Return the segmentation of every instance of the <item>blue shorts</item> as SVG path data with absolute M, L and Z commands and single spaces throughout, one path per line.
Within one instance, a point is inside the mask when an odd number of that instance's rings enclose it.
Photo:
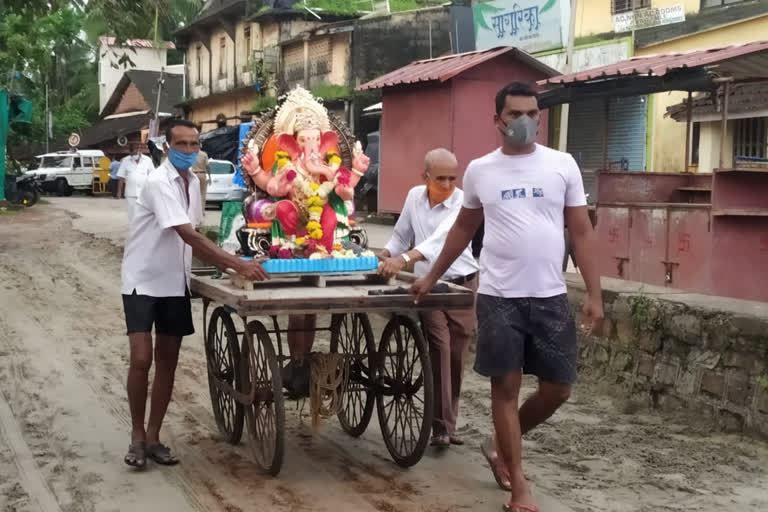
M 478 337 L 475 371 L 487 377 L 498 377 L 521 371 L 526 374 L 532 374 L 547 382 L 569 385 L 575 381 L 577 371 L 577 341 L 575 323 L 568 304 L 567 294 L 544 298 L 504 298 L 486 295 L 477 295 Z

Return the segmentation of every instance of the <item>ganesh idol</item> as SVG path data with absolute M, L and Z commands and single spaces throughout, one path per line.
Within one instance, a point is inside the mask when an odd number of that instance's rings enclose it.
M 330 256 L 341 248 L 341 243 L 350 237 L 350 216 L 353 211 L 354 188 L 368 168 L 369 160 L 362 152 L 359 142 L 352 145 L 349 169 L 342 164 L 339 135 L 332 128 L 328 113 L 324 106 L 307 91 L 299 87 L 288 94 L 274 115 L 271 124 L 262 122 L 247 138 L 241 161 L 244 174 L 255 192 L 244 202 L 244 215 L 249 226 L 271 224 L 271 244 L 269 252 L 271 258 L 321 257 Z M 258 147 L 259 134 L 264 141 L 263 148 Z M 342 143 L 350 144 L 346 136 Z

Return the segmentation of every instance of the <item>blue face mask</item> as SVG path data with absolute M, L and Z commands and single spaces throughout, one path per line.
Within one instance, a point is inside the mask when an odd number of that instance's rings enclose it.
M 176 169 L 184 171 L 188 170 L 196 161 L 198 157 L 198 152 L 190 153 L 190 154 L 179 151 L 169 147 L 169 159 L 172 164 Z

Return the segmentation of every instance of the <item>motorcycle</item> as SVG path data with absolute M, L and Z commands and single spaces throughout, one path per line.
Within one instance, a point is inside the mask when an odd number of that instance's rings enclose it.
M 6 198 L 8 201 L 30 207 L 36 204 L 40 199 L 42 192 L 42 184 L 39 177 L 31 174 L 24 174 L 16 176 L 7 176 L 6 183 Z

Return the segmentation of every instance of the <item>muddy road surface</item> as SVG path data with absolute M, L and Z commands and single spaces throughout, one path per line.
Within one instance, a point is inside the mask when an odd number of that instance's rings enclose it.
M 211 410 L 201 332 L 201 305 L 193 306 L 198 334 L 185 339 L 174 394 L 162 436 L 183 461 L 178 467 L 166 468 L 150 464 L 144 472 L 133 471 L 121 462 L 128 444 L 130 422 L 125 391 L 127 347 L 119 288 L 121 251 L 119 240 L 106 240 L 73 228 L 73 221 L 97 231 L 101 216 L 88 209 L 77 214 L 57 206 L 42 204 L 20 214 L 0 216 L 0 511 L 43 511 L 47 512 L 160 510 L 169 511 L 498 511 L 507 496 L 496 488 L 477 447 L 491 430 L 488 382 L 467 370 L 459 430 L 468 444 L 439 453 L 430 448 L 417 466 L 405 471 L 391 462 L 375 420 L 358 440 L 345 435 L 334 418 L 313 432 L 305 406 L 303 414 L 293 402 L 287 402 L 286 458 L 279 478 L 263 477 L 252 463 L 247 445 L 231 446 L 220 439 Z M 525 439 L 525 465 L 543 512 L 594 511 L 768 511 L 768 448 L 759 441 L 707 434 L 680 418 L 668 418 L 609 399 L 585 378 L 561 413 Z M 93 200 L 104 208 L 120 208 L 115 203 Z M 384 322 L 375 319 L 373 329 L 379 333 Z

